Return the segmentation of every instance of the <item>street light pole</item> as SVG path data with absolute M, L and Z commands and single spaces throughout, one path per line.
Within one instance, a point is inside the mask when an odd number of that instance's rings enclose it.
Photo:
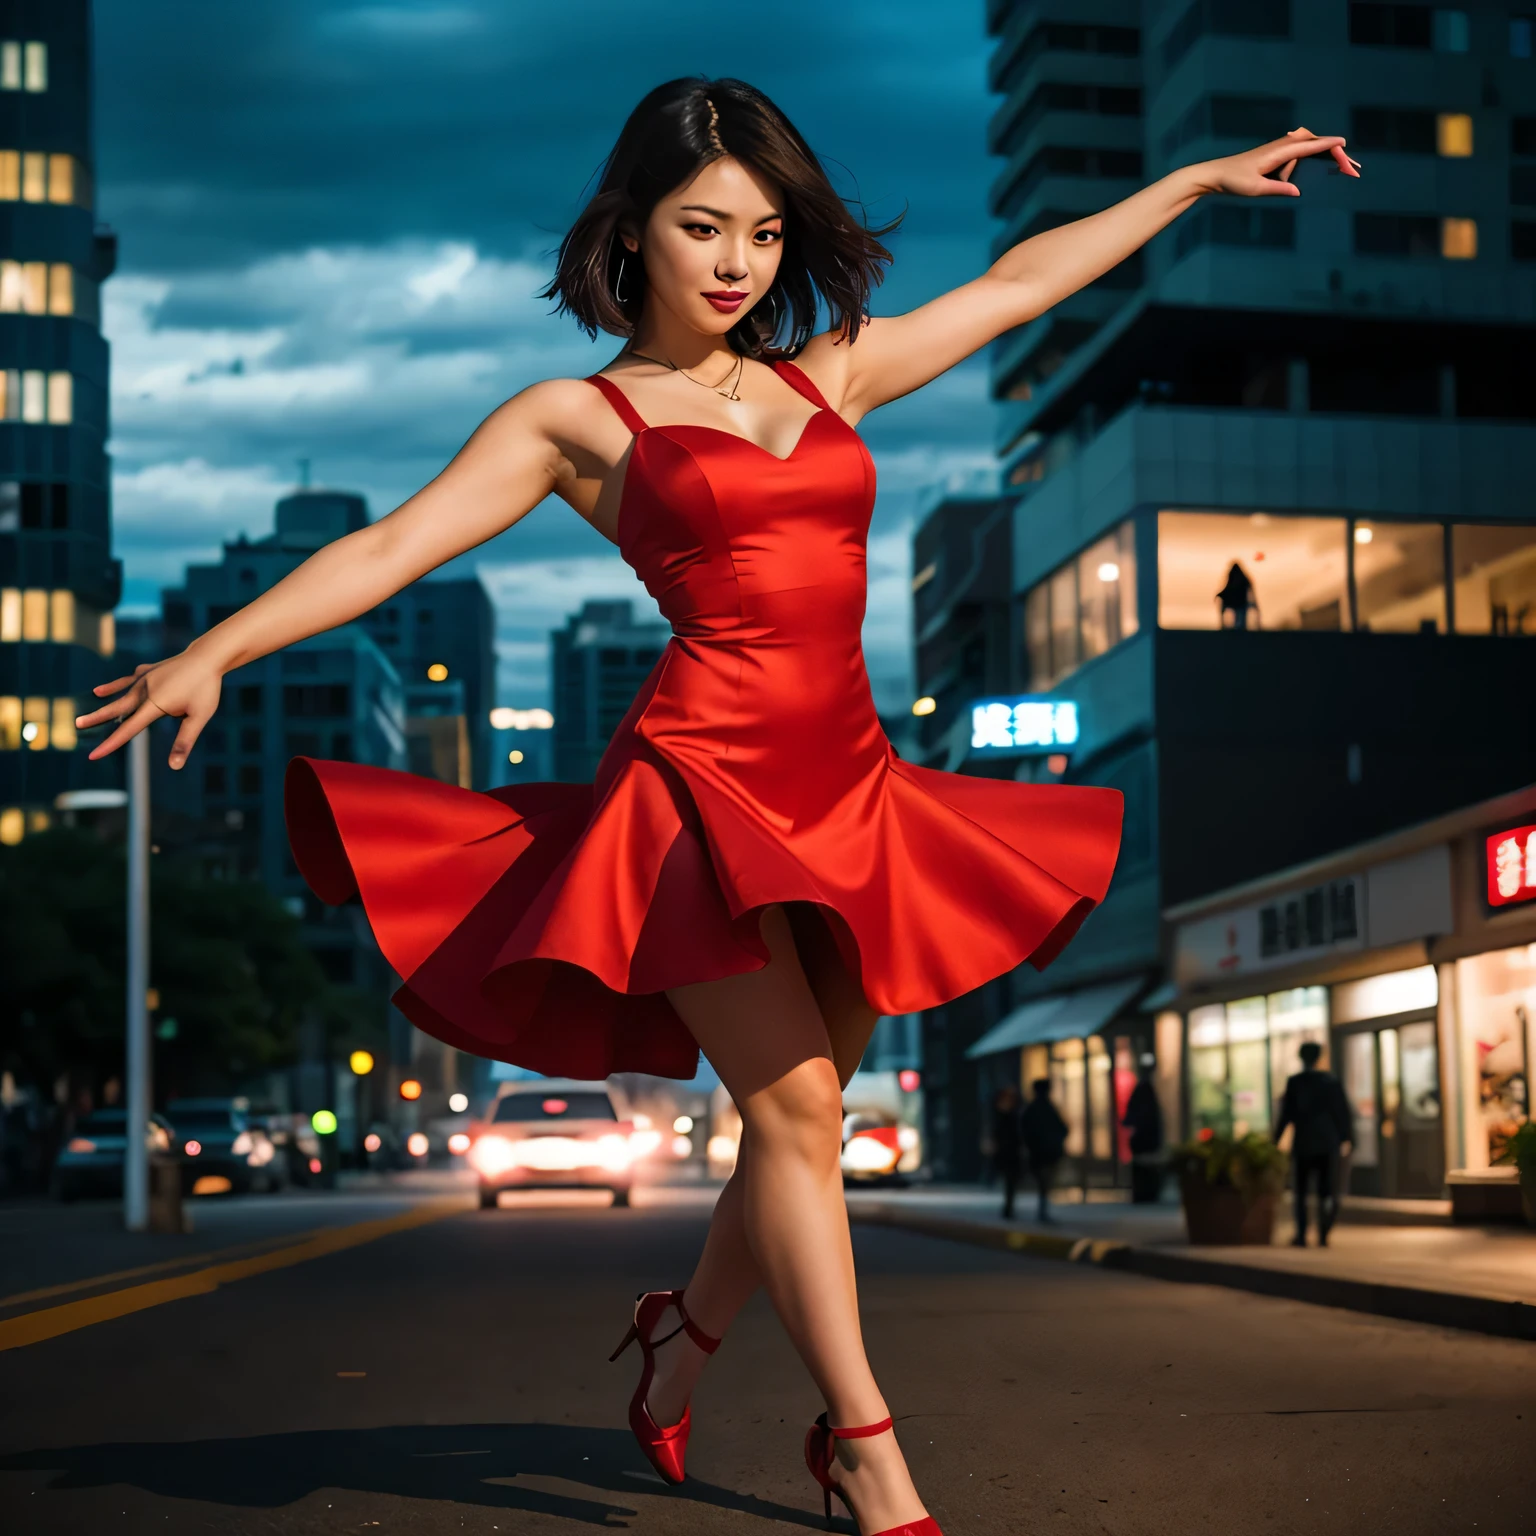
M 127 1230 L 144 1231 L 148 1225 L 148 1125 L 151 1108 L 151 1062 L 148 1011 L 149 965 L 149 899 L 150 813 L 149 731 L 140 731 L 128 744 L 126 1040 L 126 1137 L 124 1175 L 124 1217 Z

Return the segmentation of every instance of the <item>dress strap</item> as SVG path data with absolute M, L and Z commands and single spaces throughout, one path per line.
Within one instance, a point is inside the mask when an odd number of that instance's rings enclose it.
M 637 434 L 646 429 L 646 424 L 622 390 L 610 380 L 600 374 L 595 374 L 587 377 L 585 381 L 595 386 L 605 396 L 625 425 L 631 432 Z
M 785 360 L 776 360 L 770 366 L 793 388 L 823 410 L 830 410 L 828 403 L 806 374 L 796 365 Z

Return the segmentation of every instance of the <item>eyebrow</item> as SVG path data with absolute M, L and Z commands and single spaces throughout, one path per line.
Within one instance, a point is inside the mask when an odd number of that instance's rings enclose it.
M 729 220 L 732 216 L 727 212 L 703 205 L 684 205 L 680 211 L 700 211 L 722 220 Z M 760 224 L 774 219 L 783 217 L 782 213 L 774 212 L 760 218 L 756 223 Z

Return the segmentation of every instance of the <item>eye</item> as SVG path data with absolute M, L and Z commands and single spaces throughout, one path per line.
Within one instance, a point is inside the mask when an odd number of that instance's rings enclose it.
M 719 233 L 717 228 L 711 224 L 703 223 L 692 223 L 684 226 L 685 230 L 692 232 L 698 232 L 708 235 Z
M 756 232 L 754 240 L 760 243 L 773 243 L 783 239 L 783 229 L 764 229 Z

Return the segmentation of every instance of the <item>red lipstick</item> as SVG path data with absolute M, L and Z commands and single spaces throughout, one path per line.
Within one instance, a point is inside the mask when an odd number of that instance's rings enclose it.
M 733 313 L 749 296 L 746 292 L 734 290 L 713 291 L 701 294 L 717 311 L 724 313 Z

